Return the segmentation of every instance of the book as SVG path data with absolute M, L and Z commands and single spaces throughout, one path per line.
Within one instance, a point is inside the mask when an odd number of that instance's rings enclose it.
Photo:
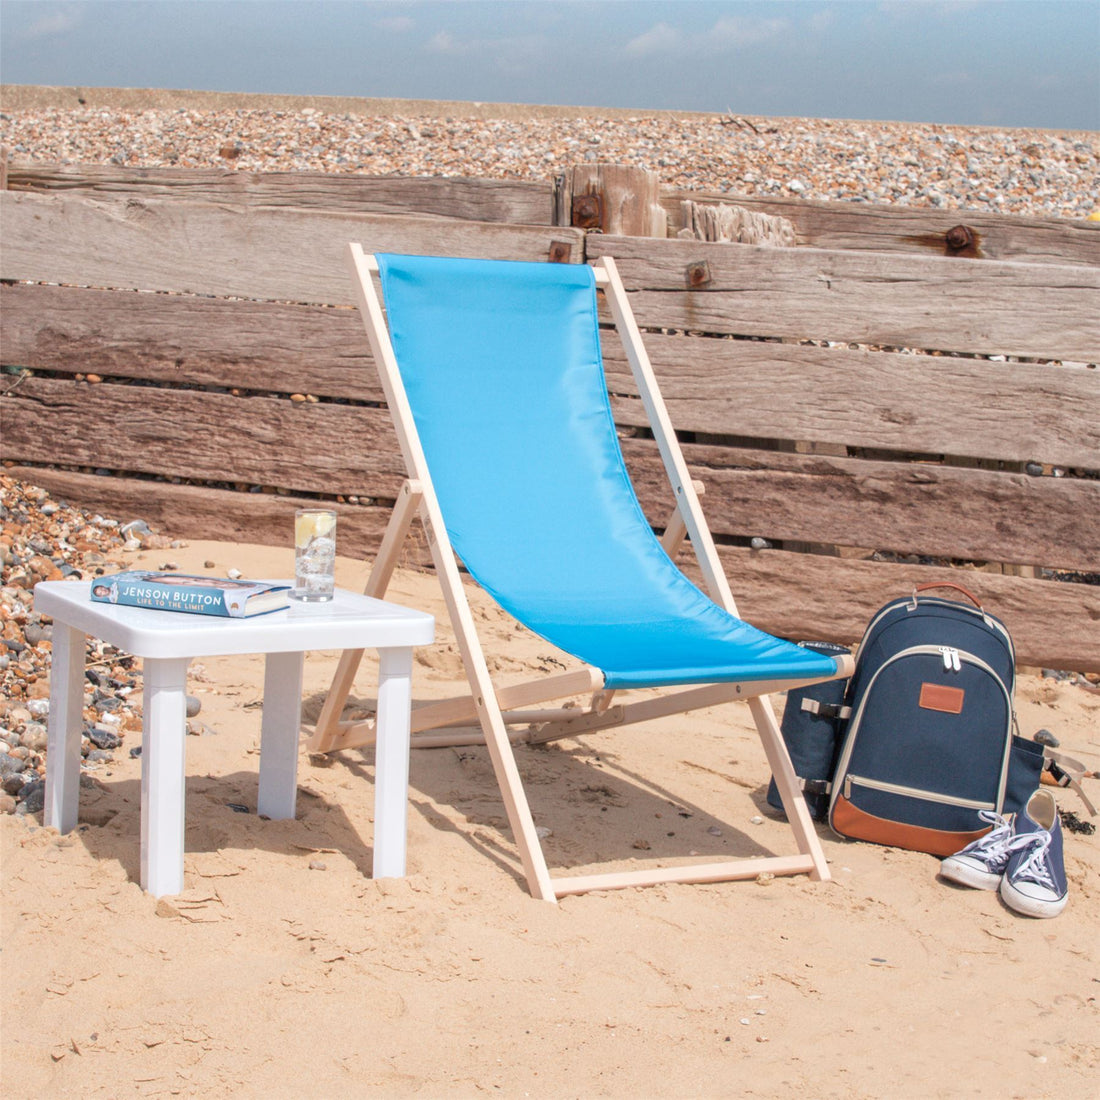
M 290 585 L 273 582 L 231 580 L 217 577 L 160 572 L 129 571 L 95 579 L 91 588 L 92 601 L 129 606 L 226 617 L 250 617 L 288 607 Z

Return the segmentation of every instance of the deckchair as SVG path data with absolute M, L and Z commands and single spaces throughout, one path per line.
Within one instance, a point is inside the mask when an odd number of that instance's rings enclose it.
M 850 674 L 850 659 L 838 660 L 761 632 L 740 619 L 614 262 L 606 257 L 595 266 L 368 254 L 352 243 L 349 257 L 359 305 L 408 471 L 366 586 L 368 594 L 382 597 L 414 517 L 422 519 L 471 690 L 470 697 L 422 706 L 413 711 L 414 732 L 475 721 L 483 732 L 530 891 L 539 898 L 663 882 L 711 882 L 799 872 L 827 880 L 828 868 L 767 696 L 780 690 Z M 520 777 L 508 725 L 526 724 L 528 741 L 576 735 L 734 700 L 748 700 L 797 842 L 798 854 L 551 877 Z M 603 373 L 596 290 L 603 290 L 621 337 L 670 480 L 674 511 L 661 544 L 635 496 L 618 441 Z M 584 668 L 500 688 L 493 684 L 464 588 L 459 563 L 517 621 L 584 663 Z M 322 752 L 369 743 L 374 723 L 340 721 L 362 651 L 344 652 L 309 746 Z M 710 598 L 679 569 L 670 555 L 686 536 L 695 552 Z M 579 694 L 590 698 L 586 706 L 531 711 L 532 704 Z M 626 689 L 677 686 L 681 690 L 622 700 Z M 374 285 L 380 279 L 386 313 Z

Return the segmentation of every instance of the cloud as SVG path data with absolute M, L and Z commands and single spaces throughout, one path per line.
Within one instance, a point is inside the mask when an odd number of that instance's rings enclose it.
M 75 29 L 81 23 L 81 17 L 76 7 L 67 7 L 42 16 L 29 25 L 22 33 L 21 37 L 28 40 L 61 36 Z
M 791 30 L 792 24 L 788 18 L 752 18 L 735 16 L 720 19 L 703 38 L 713 49 L 738 48 L 758 44 L 781 36 Z
M 942 21 L 951 22 L 962 12 L 981 8 L 989 0 L 943 0 L 939 2 L 924 1 L 919 3 L 914 0 L 884 0 L 876 7 L 879 13 L 901 20 L 933 18 Z
M 408 32 L 415 28 L 415 22 L 410 16 L 393 16 L 375 20 L 375 26 L 383 30 L 400 33 Z
M 794 27 L 787 17 L 764 18 L 743 16 L 722 17 L 710 28 L 704 32 L 687 34 L 663 22 L 659 23 L 627 42 L 623 51 L 630 57 L 652 57 L 660 55 L 678 57 L 721 54 L 757 45 L 789 33 Z
M 668 54 L 680 52 L 685 41 L 685 36 L 664 22 L 657 24 L 642 34 L 630 40 L 624 48 L 627 56 L 644 57 L 656 54 Z
M 448 31 L 439 31 L 427 42 L 425 48 L 427 52 L 455 56 L 460 56 L 469 52 L 469 47 L 458 43 Z
M 552 63 L 555 49 L 553 42 L 545 36 L 537 34 L 502 36 L 498 38 L 482 37 L 460 38 L 445 30 L 439 30 L 423 46 L 426 53 L 453 58 L 476 58 L 480 67 L 511 75 L 521 75 Z

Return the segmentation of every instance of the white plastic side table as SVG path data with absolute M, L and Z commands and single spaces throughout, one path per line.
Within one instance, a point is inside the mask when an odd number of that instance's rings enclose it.
M 373 877 L 402 877 L 405 873 L 408 769 L 409 763 L 412 648 L 434 640 L 434 618 L 429 614 L 337 588 L 333 601 L 316 604 L 294 602 L 288 609 L 243 619 L 144 609 L 94 602 L 90 598 L 91 582 L 52 581 L 36 585 L 35 609 L 54 618 L 44 822 L 65 834 L 77 826 L 86 634 L 142 659 L 144 687 L 141 798 L 141 886 L 154 896 L 177 894 L 183 889 L 186 675 L 192 657 L 256 653 L 266 654 L 257 812 L 275 820 L 295 816 L 303 661 L 306 650 L 377 649 L 380 660 L 378 692 Z

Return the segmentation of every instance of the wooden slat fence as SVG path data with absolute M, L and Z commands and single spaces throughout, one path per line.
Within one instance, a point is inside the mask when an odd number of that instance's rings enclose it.
M 7 167 L 7 187 L 13 190 L 110 198 L 175 198 L 235 205 L 282 206 L 354 213 L 416 215 L 494 223 L 531 225 L 582 224 L 569 217 L 575 190 L 604 166 L 586 166 L 552 180 L 533 181 L 416 177 L 379 177 L 311 172 L 246 172 L 228 169 L 129 168 L 106 165 L 57 165 L 15 162 Z M 912 253 L 1055 264 L 1100 264 L 1100 225 L 1083 221 L 1000 216 L 976 211 L 941 210 L 865 203 L 754 197 L 659 187 L 658 201 L 663 208 L 670 237 L 684 229 L 684 203 L 734 206 L 788 220 L 795 227 L 798 245 L 825 249 Z M 615 214 L 608 209 L 604 219 L 608 223 Z
M 592 234 L 553 221 L 546 211 L 567 209 L 560 189 L 482 181 L 381 181 L 299 174 L 11 167 L 2 205 L 3 458 L 14 472 L 68 499 L 147 520 L 174 534 L 286 543 L 286 515 L 299 501 L 333 500 L 341 512 L 344 551 L 371 554 L 404 471 L 352 298 L 342 256 L 347 240 L 362 239 L 371 249 L 579 262 L 609 253 L 617 258 L 692 470 L 707 486 L 704 503 L 746 617 L 780 634 L 854 641 L 874 608 L 921 580 L 964 576 L 1012 627 L 1021 663 L 1100 671 L 1100 588 L 1086 577 L 1100 571 L 1100 272 L 1093 230 L 1079 235 L 1071 224 L 984 217 L 980 258 L 940 255 L 930 244 L 905 243 L 943 214 L 814 203 L 780 211 L 798 226 L 800 246 L 788 249 Z M 659 523 L 672 507 L 620 347 L 609 331 L 603 348 L 615 414 L 646 510 Z

